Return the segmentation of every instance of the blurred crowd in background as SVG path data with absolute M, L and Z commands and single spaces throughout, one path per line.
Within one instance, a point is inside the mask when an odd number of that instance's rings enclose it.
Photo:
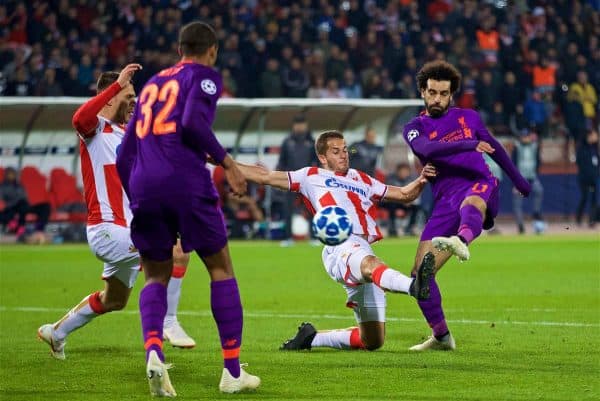
M 140 62 L 145 68 L 135 77 L 138 85 L 161 69 L 177 61 L 177 34 L 182 24 L 199 19 L 211 23 L 218 33 L 220 53 L 218 67 L 224 77 L 226 97 L 279 97 L 418 98 L 414 75 L 424 62 L 442 58 L 458 66 L 463 74 L 463 85 L 455 100 L 459 107 L 475 107 L 484 114 L 487 123 L 500 135 L 533 127 L 541 136 L 569 134 L 580 140 L 598 117 L 598 92 L 600 88 L 600 19 L 598 0 L 520 0 L 510 1 L 438 0 L 422 1 L 400 0 L 303 0 L 299 1 L 249 0 L 128 0 L 106 1 L 76 0 L 32 1 L 5 1 L 0 4 L 0 93 L 10 96 L 88 96 L 94 93 L 96 79 L 101 71 L 120 68 L 131 61 Z

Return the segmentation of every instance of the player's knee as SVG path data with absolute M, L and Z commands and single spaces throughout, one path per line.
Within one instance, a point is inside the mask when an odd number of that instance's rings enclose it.
M 173 248 L 173 264 L 179 266 L 188 266 L 190 257 L 189 253 L 185 253 L 182 248 L 179 240 L 176 245 Z
M 106 301 L 104 305 L 103 305 L 106 312 L 118 311 L 124 309 L 127 304 L 127 299 L 120 299 L 116 300 L 112 300 Z
M 363 340 L 365 348 L 365 350 L 370 351 L 374 351 L 382 347 L 384 343 L 384 339 L 376 339 L 366 342 Z

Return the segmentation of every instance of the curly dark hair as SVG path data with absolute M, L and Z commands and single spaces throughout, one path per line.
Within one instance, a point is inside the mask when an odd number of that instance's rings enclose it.
M 417 84 L 419 89 L 423 90 L 427 88 L 427 82 L 429 78 L 437 81 L 450 81 L 451 85 L 450 88 L 452 95 L 459 89 L 462 77 L 459 71 L 451 64 L 445 61 L 437 60 L 426 63 L 416 75 Z

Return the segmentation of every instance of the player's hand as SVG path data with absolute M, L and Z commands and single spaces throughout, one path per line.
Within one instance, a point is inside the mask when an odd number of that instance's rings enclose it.
M 117 81 L 121 87 L 122 88 L 124 88 L 131 80 L 135 72 L 142 69 L 141 65 L 136 63 L 132 63 L 125 66 L 119 75 Z
M 237 165 L 233 165 L 233 166 L 225 169 L 225 175 L 227 180 L 234 195 L 241 196 L 245 194 L 247 189 L 247 183 L 245 178 L 240 170 Z
M 524 179 L 516 183 L 515 186 L 516 190 L 524 197 L 528 197 L 530 193 L 532 188 L 531 185 L 528 180 Z
M 224 169 L 226 179 L 229 184 L 230 188 L 234 195 L 240 196 L 245 194 L 247 189 L 247 183 L 245 177 L 235 161 L 231 157 L 228 153 L 221 163 Z
M 495 149 L 488 143 L 484 141 L 480 141 L 477 146 L 475 150 L 481 153 L 487 153 L 489 154 L 494 153 Z
M 420 175 L 420 182 L 424 184 L 429 180 L 427 179 L 432 178 L 437 176 L 437 171 L 434 165 L 427 163 L 423 168 Z

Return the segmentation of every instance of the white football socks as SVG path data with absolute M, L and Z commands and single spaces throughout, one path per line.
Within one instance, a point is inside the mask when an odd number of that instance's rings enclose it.
M 336 330 L 321 332 L 317 332 L 311 344 L 312 347 L 326 347 L 340 349 L 351 349 L 350 340 L 352 329 L 348 330 Z
M 72 308 L 69 312 L 53 325 L 54 331 L 54 339 L 60 341 L 64 340 L 68 334 L 85 325 L 99 315 L 99 313 L 94 312 L 90 304 L 90 297 L 97 297 L 96 293 L 86 296 L 79 304 Z
M 397 271 L 390 268 L 387 268 L 381 275 L 380 281 L 378 285 L 382 288 L 389 291 L 394 292 L 408 293 L 411 284 L 413 279 Z

